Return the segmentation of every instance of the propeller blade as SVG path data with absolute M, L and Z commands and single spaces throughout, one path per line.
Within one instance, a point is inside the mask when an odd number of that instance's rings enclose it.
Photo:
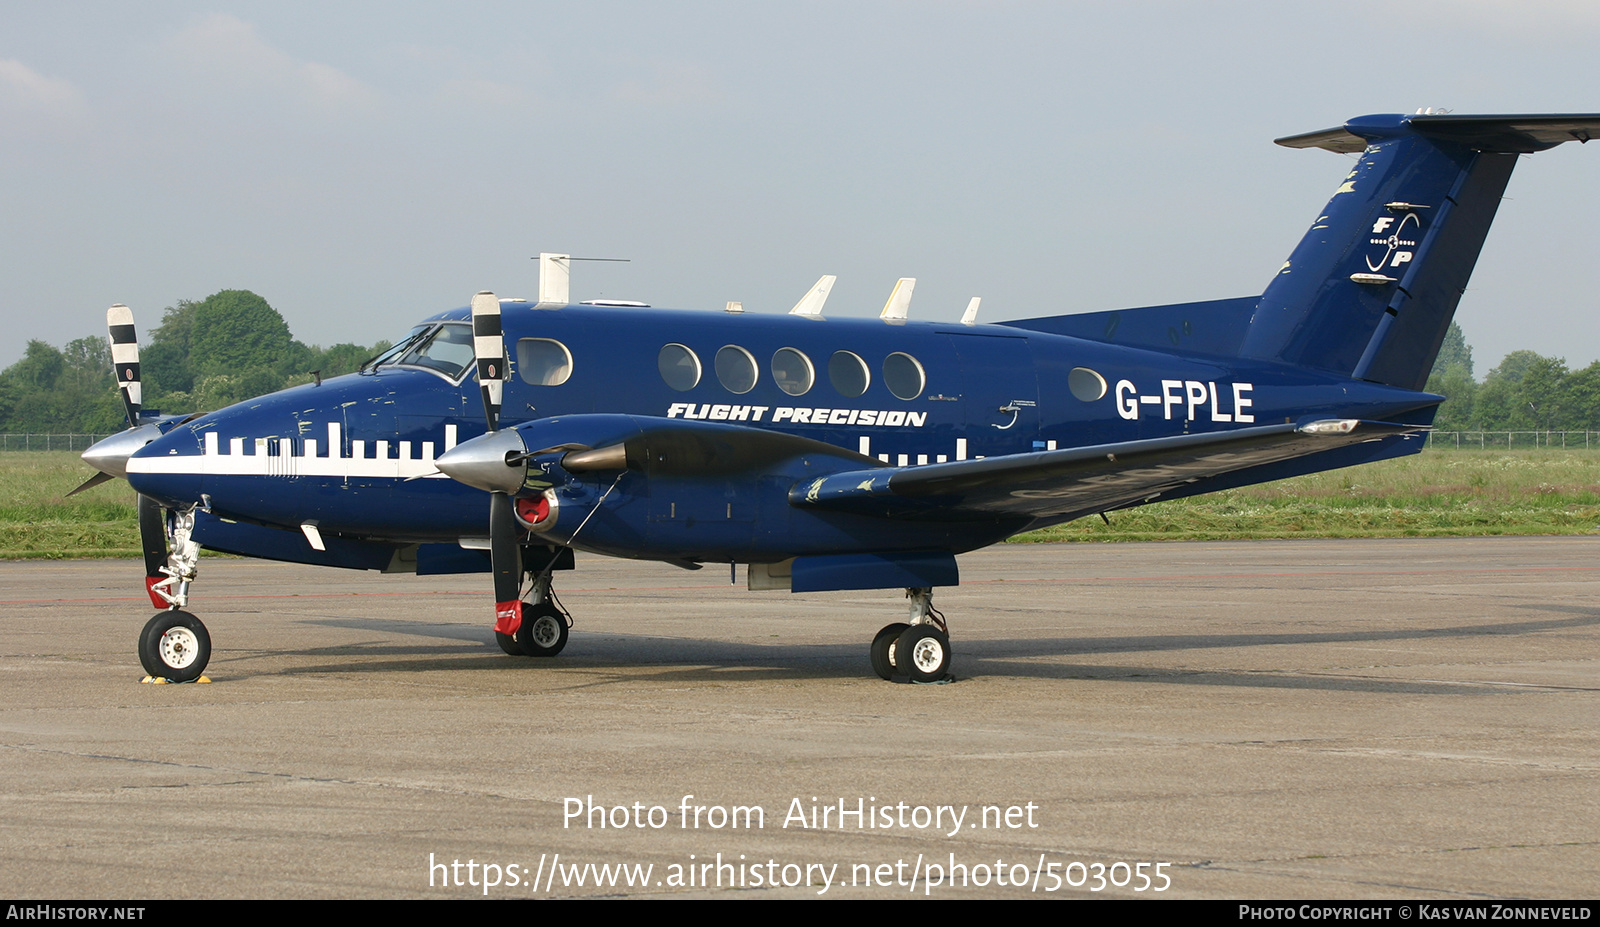
M 74 489 L 65 494 L 67 498 L 78 493 L 115 478 L 113 475 L 102 472 L 98 472 Z
M 496 631 L 506 634 L 515 634 L 521 623 L 520 581 L 523 574 L 518 536 L 519 532 L 510 495 L 494 491 L 490 497 L 490 554 L 496 604 Z
M 510 470 L 509 455 L 526 449 L 516 431 L 496 436 L 508 366 L 502 326 L 500 302 L 493 292 L 481 291 L 472 298 L 471 305 L 476 371 L 483 402 L 488 434 L 476 440 L 483 446 L 493 445 L 496 449 L 489 463 L 496 476 L 504 478 L 503 470 L 515 477 L 516 486 L 520 488 L 523 476 Z M 520 587 L 523 572 L 520 552 L 519 531 L 510 494 L 496 487 L 490 491 L 490 555 L 496 605 L 496 632 L 514 636 L 521 626 L 522 610 Z M 469 453 L 455 455 L 468 470 L 485 463 Z M 444 472 L 459 479 L 446 460 L 460 445 L 437 460 Z M 503 444 L 508 450 L 497 450 Z
M 138 343 L 131 309 L 124 304 L 114 304 L 107 311 L 107 321 L 114 372 L 130 426 L 137 425 L 142 407 L 142 391 Z
M 493 292 L 483 291 L 474 296 L 471 303 L 476 369 L 483 401 L 488 430 L 497 431 L 507 364 L 501 322 L 501 313 L 499 301 Z
M 167 561 L 165 514 L 161 506 L 152 499 L 141 494 L 137 501 L 138 522 L 147 578 L 147 591 L 154 606 L 159 609 L 166 609 L 170 604 L 153 590 L 154 585 L 167 577 L 161 572 Z

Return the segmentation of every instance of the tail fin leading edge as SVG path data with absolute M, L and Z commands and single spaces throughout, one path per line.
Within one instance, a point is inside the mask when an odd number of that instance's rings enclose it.
M 1338 128 L 1277 140 L 1287 147 L 1318 147 L 1341 152 L 1361 152 L 1361 158 L 1259 300 L 1239 356 L 1313 368 L 1414 390 L 1422 389 L 1476 261 L 1519 153 L 1544 150 L 1569 139 L 1585 142 L 1600 131 L 1600 116 L 1481 116 L 1419 115 L 1360 117 Z

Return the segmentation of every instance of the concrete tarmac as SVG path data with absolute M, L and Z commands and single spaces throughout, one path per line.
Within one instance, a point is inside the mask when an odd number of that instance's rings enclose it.
M 808 897 L 1562 898 L 1600 891 L 1600 537 L 1002 546 L 960 558 L 965 585 L 935 593 L 956 644 L 953 685 L 890 685 L 872 675 L 865 651 L 874 631 L 904 614 L 897 591 L 786 595 L 728 587 L 726 567 L 693 571 L 584 556 L 556 588 L 577 621 L 565 653 L 551 661 L 505 657 L 492 641 L 489 578 L 388 576 L 224 559 L 204 560 L 193 604 L 214 638 L 209 685 L 142 685 L 134 638 L 151 613 L 136 562 L 0 563 L 0 893 L 13 898 L 270 898 L 643 896 Z

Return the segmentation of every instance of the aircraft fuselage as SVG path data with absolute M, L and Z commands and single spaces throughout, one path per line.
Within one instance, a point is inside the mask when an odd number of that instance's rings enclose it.
M 1273 364 L 1158 352 L 1003 326 L 740 314 L 571 305 L 547 309 L 508 300 L 502 308 L 512 374 L 506 386 L 501 426 L 600 414 L 756 428 L 815 440 L 840 452 L 792 459 L 760 475 L 739 468 L 627 481 L 577 540 L 577 547 L 628 556 L 717 561 L 772 560 L 818 552 L 935 548 L 960 551 L 983 546 L 1051 519 L 970 517 L 900 523 L 842 513 L 797 511 L 784 500 L 789 486 L 816 475 L 873 465 L 915 466 L 1333 417 L 1426 422 L 1440 397 Z M 135 455 L 129 474 L 138 490 L 171 506 L 203 501 L 216 517 L 294 530 L 309 521 L 326 534 L 394 543 L 450 542 L 483 536 L 487 494 L 440 475 L 431 461 L 486 430 L 467 356 L 457 370 L 396 363 L 243 402 L 180 426 Z M 464 328 L 468 313 L 462 309 L 437 314 L 424 325 Z M 578 498 L 574 509 L 589 510 L 610 480 L 598 479 Z M 1416 450 L 1421 442 L 1393 440 L 1371 450 L 1384 456 Z M 532 342 L 535 352 L 519 360 L 519 346 Z M 539 354 L 556 357 L 551 375 Z

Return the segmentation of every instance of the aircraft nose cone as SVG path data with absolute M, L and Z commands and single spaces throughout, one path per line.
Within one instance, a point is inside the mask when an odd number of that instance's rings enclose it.
M 131 455 L 123 461 L 127 479 L 136 491 L 171 506 L 182 506 L 201 501 L 204 467 L 200 456 L 201 446 L 190 424 L 177 426 L 134 449 Z
M 127 478 L 127 461 L 134 453 L 161 436 L 159 428 L 154 424 L 146 424 L 129 429 L 96 443 L 82 453 L 81 458 L 89 465 L 102 473 L 119 478 Z
M 439 470 L 455 480 L 470 486 L 492 492 L 514 493 L 522 488 L 527 468 L 525 461 L 518 460 L 515 464 L 508 463 L 508 457 L 525 453 L 527 449 L 519 434 L 512 428 L 473 438 L 460 444 L 436 458 L 435 464 Z

